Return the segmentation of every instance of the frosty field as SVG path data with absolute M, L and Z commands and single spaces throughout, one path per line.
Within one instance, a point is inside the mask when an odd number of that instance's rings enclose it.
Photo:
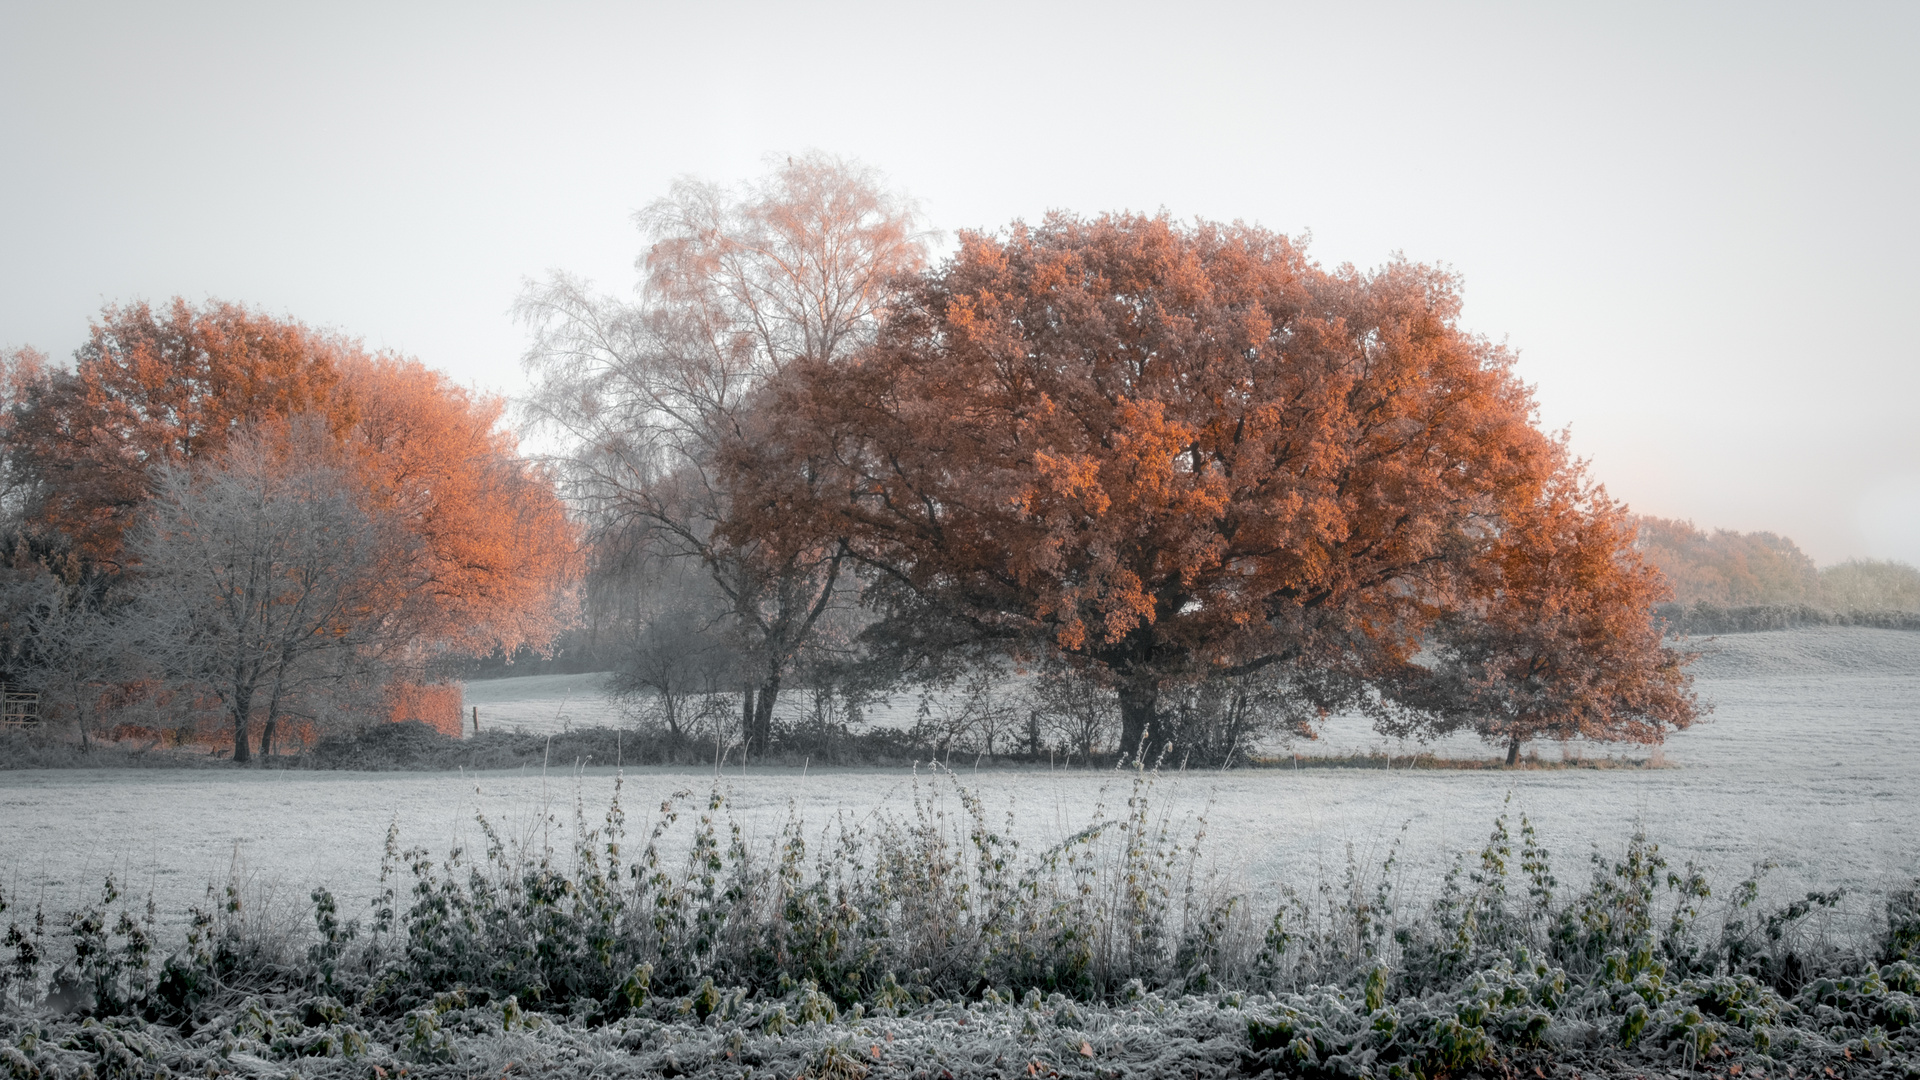
M 1375 867 L 1399 836 L 1407 885 L 1429 888 L 1448 852 L 1478 848 L 1509 794 L 1554 851 L 1562 881 L 1585 880 L 1584 858 L 1593 843 L 1612 854 L 1638 824 L 1676 861 L 1697 859 L 1722 883 L 1739 879 L 1762 858 L 1779 861 L 1771 889 L 1839 886 L 1875 890 L 1920 873 L 1920 634 L 1846 628 L 1823 628 L 1724 637 L 1696 668 L 1699 693 L 1717 706 L 1709 721 L 1668 741 L 1663 768 L 1505 771 L 1280 769 L 1163 773 L 1153 789 L 1171 823 L 1188 832 L 1206 815 L 1204 855 L 1257 891 L 1281 880 L 1303 889 L 1343 868 L 1348 850 Z M 477 839 L 476 812 L 523 840 L 568 845 L 576 802 L 596 824 L 614 791 L 614 769 L 556 766 L 545 771 L 362 774 L 306 771 L 86 770 L 0 772 L 0 881 L 9 896 L 57 908 L 96 891 L 106 872 L 153 897 L 167 922 L 235 868 L 260 892 L 301 904 L 315 885 L 332 887 L 351 914 L 373 893 L 386 828 L 396 822 L 402 844 L 436 852 Z M 909 810 L 915 790 L 939 799 L 957 825 L 960 803 L 928 770 L 733 769 L 717 777 L 753 843 L 769 843 L 791 811 L 816 834 L 836 819 Z M 955 761 L 955 779 L 980 794 L 990 813 L 1027 846 L 1051 844 L 1106 812 L 1124 811 L 1132 776 L 1106 771 L 965 768 Z M 613 717 L 585 675 L 480 683 L 482 721 L 563 711 L 578 725 Z M 716 780 L 712 769 L 627 769 L 623 797 L 634 833 L 676 789 L 703 797 Z M 1364 726 L 1337 720 L 1309 754 L 1382 745 Z M 1452 754 L 1493 752 L 1468 739 L 1437 747 Z

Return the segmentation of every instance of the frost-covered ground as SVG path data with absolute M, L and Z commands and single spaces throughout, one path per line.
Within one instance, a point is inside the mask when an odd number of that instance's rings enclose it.
M 1338 874 L 1349 850 L 1376 865 L 1398 836 L 1408 885 L 1431 883 L 1446 852 L 1478 847 L 1509 793 L 1555 851 L 1562 881 L 1585 880 L 1581 867 L 1591 844 L 1617 852 L 1623 836 L 1642 824 L 1676 860 L 1699 859 L 1723 884 L 1764 858 L 1780 861 L 1776 890 L 1838 885 L 1875 889 L 1920 873 L 1920 634 L 1836 627 L 1723 637 L 1697 668 L 1699 691 L 1718 706 L 1709 722 L 1677 735 L 1666 745 L 1666 769 L 1504 771 L 1298 769 L 1168 773 L 1155 786 L 1171 820 L 1208 817 L 1206 852 L 1256 890 L 1278 881 L 1309 889 L 1320 875 Z M 10 898 L 43 899 L 54 908 L 94 891 L 107 871 L 140 889 L 152 888 L 163 916 L 173 916 L 236 865 L 257 887 L 301 904 L 314 884 L 326 884 L 347 900 L 365 898 L 374 890 L 381 848 L 389 822 L 398 822 L 403 843 L 439 851 L 473 840 L 476 811 L 525 840 L 546 835 L 563 848 L 571 834 L 573 805 L 597 821 L 615 784 L 612 769 L 406 774 L 240 771 L 24 771 L 0 774 L 0 881 Z M 813 829 L 882 812 L 905 812 L 917 785 L 938 791 L 925 770 L 728 769 L 718 780 L 757 840 L 769 841 L 792 810 Z M 995 815 L 1028 844 L 1049 844 L 1106 812 L 1123 811 L 1130 779 L 1110 771 L 983 769 L 976 773 L 955 763 L 959 781 L 978 790 Z M 704 794 L 717 779 L 711 770 L 644 768 L 627 770 L 624 799 L 638 832 L 646 816 L 676 789 Z M 605 706 L 585 676 L 539 676 L 521 703 L 564 698 L 576 723 Z M 504 695 L 489 701 L 472 695 L 511 691 L 506 680 L 469 687 L 470 700 L 480 703 L 483 726 L 517 700 Z M 1334 724 L 1327 747 L 1380 745 L 1361 725 Z M 1488 753 L 1470 741 L 1445 750 Z
M 621 711 L 604 693 L 605 673 L 529 676 L 468 682 L 464 689 L 463 716 L 472 716 L 476 707 L 483 730 L 525 730 L 537 732 L 560 731 L 569 727 L 614 726 L 622 721 Z

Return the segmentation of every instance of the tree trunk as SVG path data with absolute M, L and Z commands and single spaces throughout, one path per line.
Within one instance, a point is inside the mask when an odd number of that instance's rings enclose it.
M 780 676 L 769 677 L 761 683 L 756 694 L 753 724 L 753 744 L 757 753 L 765 754 L 770 750 L 772 717 L 781 682 Z
M 679 710 L 681 703 L 680 695 L 663 689 L 660 693 L 661 709 L 669 728 L 669 745 L 677 750 L 681 744 L 682 736 Z
M 1119 691 L 1119 700 L 1122 732 L 1119 750 L 1122 760 L 1152 765 L 1165 741 L 1157 722 L 1156 708 L 1159 688 L 1155 678 L 1134 678 L 1123 684 Z
M 234 730 L 234 748 L 232 760 L 237 764 L 245 764 L 251 761 L 248 727 L 251 705 L 251 691 L 249 687 L 236 692 L 233 708 Z
M 756 711 L 755 686 L 751 683 L 744 683 L 743 688 L 743 701 L 741 721 L 741 737 L 743 748 L 743 756 L 752 749 Z
M 1510 739 L 1505 764 L 1509 769 L 1517 766 L 1522 743 L 1518 734 L 1513 734 Z
M 84 688 L 76 681 L 74 690 L 75 712 L 75 721 L 81 737 L 83 753 L 90 754 L 92 749 L 84 701 Z

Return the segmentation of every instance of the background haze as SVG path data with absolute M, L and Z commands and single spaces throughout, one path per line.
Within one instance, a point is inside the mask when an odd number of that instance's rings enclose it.
M 640 244 L 628 217 L 684 173 L 730 181 L 759 172 L 764 154 L 816 147 L 872 163 L 917 197 L 937 228 L 996 227 L 1055 208 L 1165 210 L 1310 232 L 1320 261 L 1376 265 L 1394 253 L 1452 265 L 1467 278 L 1467 324 L 1519 349 L 1548 426 L 1572 425 L 1575 447 L 1635 510 L 1728 528 L 1785 532 L 1822 562 L 1865 556 L 1920 562 L 1920 349 L 1912 339 L 1920 178 L 1920 7 L 1904 6 L 1615 5 L 1583 12 L 1502 6 L 969 5 L 965 9 L 843 5 L 323 6 L 7 4 L 0 18 L 0 346 L 31 344 L 65 359 L 103 301 L 221 297 L 350 332 L 504 393 L 520 390 L 523 335 L 505 313 L 524 279 L 561 267 L 625 291 Z

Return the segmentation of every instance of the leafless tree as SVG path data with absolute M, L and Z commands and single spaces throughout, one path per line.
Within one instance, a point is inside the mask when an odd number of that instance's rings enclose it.
M 1071 757 L 1077 757 L 1084 767 L 1090 767 L 1098 754 L 1104 753 L 1117 737 L 1119 720 L 1117 692 L 1085 673 L 1065 665 L 1049 665 L 1032 679 L 1027 691 L 1028 705 L 1037 716 L 1042 727 L 1057 738 Z
M 84 749 L 91 750 L 92 738 L 125 699 L 128 685 L 137 681 L 142 669 L 120 622 L 108 611 L 105 584 L 98 580 L 66 581 L 41 564 L 0 570 L 0 636 L 4 639 L 9 680 L 39 694 L 39 716 L 42 723 L 72 722 Z
M 929 748 L 935 760 L 948 761 L 954 752 L 989 756 L 1015 749 L 1030 711 L 1026 697 L 1017 686 L 1010 670 L 1002 662 L 990 661 L 957 669 L 950 678 L 923 685 L 911 735 L 915 743 Z
M 216 693 L 234 725 L 234 762 L 250 761 L 249 723 L 262 719 L 261 752 L 270 755 L 279 720 L 306 713 L 313 698 L 367 677 L 382 657 L 390 602 L 401 600 L 407 583 L 394 581 L 386 571 L 404 564 L 404 533 L 358 505 L 354 481 L 321 426 L 297 421 L 284 430 L 244 433 L 207 463 L 162 469 L 149 517 L 133 545 L 141 568 L 132 620 L 143 649 L 169 677 Z
M 1163 747 L 1170 765 L 1227 767 L 1252 755 L 1276 735 L 1309 735 L 1318 719 L 1317 708 L 1286 679 L 1269 669 L 1238 675 L 1220 675 L 1168 688 L 1163 694 L 1160 722 L 1165 726 Z
M 634 303 L 595 294 L 586 283 L 560 273 L 525 289 L 516 311 L 535 337 L 525 359 L 538 381 L 527 407 L 532 417 L 563 437 L 572 498 L 592 523 L 598 543 L 638 533 L 652 550 L 666 557 L 695 559 L 704 565 L 724 599 L 743 670 L 742 734 L 750 750 L 764 749 L 781 683 L 846 582 L 843 549 L 831 542 L 791 551 L 729 541 L 724 527 L 732 510 L 728 492 L 718 483 L 718 458 L 730 444 L 755 439 L 754 409 L 768 380 L 800 358 L 830 361 L 848 356 L 872 336 L 899 277 L 923 267 L 930 240 L 911 204 L 889 192 L 872 170 L 816 153 L 786 160 L 741 192 L 686 179 L 636 217 L 649 246 L 637 265 L 643 277 Z
M 654 603 L 633 621 L 631 636 L 619 653 L 619 665 L 608 687 L 628 716 L 651 728 L 663 728 L 675 749 L 689 739 L 705 734 L 715 711 L 725 715 L 717 696 L 738 680 L 720 621 L 725 609 L 711 603 L 711 586 L 700 577 L 679 573 L 683 566 L 667 565 L 662 579 L 651 582 Z

